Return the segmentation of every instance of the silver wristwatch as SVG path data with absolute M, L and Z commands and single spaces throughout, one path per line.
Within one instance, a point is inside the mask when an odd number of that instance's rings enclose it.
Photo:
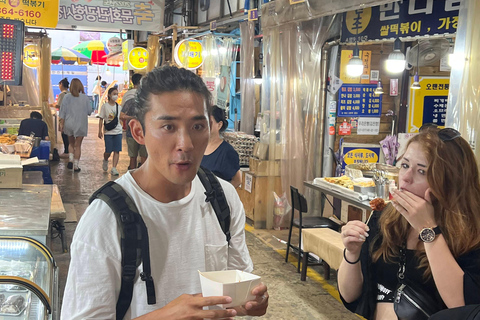
M 424 228 L 420 231 L 419 238 L 421 240 L 424 242 L 429 243 L 434 241 L 437 235 L 441 234 L 441 231 L 439 226 L 432 228 Z

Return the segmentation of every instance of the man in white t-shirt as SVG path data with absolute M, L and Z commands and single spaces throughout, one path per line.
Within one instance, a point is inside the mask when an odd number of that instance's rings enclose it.
M 219 178 L 231 211 L 230 240 L 228 244 L 211 204 L 205 202 L 205 189 L 196 174 L 209 139 L 209 110 L 211 95 L 200 77 L 190 71 L 173 67 L 164 67 L 155 69 L 144 77 L 138 90 L 135 118 L 129 124 L 133 137 L 141 144 L 145 144 L 149 155 L 146 161 L 139 169 L 128 172 L 115 182 L 121 185 L 134 201 L 148 229 L 152 276 L 155 283 L 156 304 L 148 306 L 145 285 L 139 276 L 142 265 L 137 269 L 132 301 L 124 319 L 219 319 L 245 315 L 261 316 L 266 313 L 268 302 L 267 288 L 263 283 L 250 291 L 256 298 L 243 306 L 225 310 L 204 310 L 203 307 L 232 302 L 230 297 L 202 297 L 198 271 L 208 271 L 234 269 L 250 272 L 253 268 L 246 244 L 244 231 L 245 215 L 243 207 L 233 186 Z M 61 315 L 64 320 L 91 319 L 116 319 L 116 303 L 119 295 L 121 282 L 121 257 L 120 234 L 114 213 L 104 201 L 97 199 L 87 208 L 76 230 L 71 247 L 71 259 Z

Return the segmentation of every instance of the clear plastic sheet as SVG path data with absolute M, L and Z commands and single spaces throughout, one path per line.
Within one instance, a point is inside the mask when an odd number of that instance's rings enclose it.
M 264 59 L 265 65 L 262 98 L 262 112 L 271 118 L 261 127 L 261 135 L 263 142 L 269 137 L 269 151 L 274 154 L 276 148 L 282 148 L 281 156 L 282 162 L 281 168 L 282 186 L 286 193 L 290 194 L 290 186 L 294 186 L 303 192 L 303 180 L 313 180 L 321 171 L 321 158 L 322 134 L 319 130 L 323 104 L 321 92 L 322 82 L 322 48 L 327 39 L 339 35 L 340 19 L 330 16 L 307 21 L 292 23 L 273 28 L 264 28 Z
M 255 25 L 255 21 L 240 22 L 241 42 L 241 48 L 240 57 L 242 62 L 241 65 L 241 79 L 240 83 L 241 97 L 241 116 L 240 131 L 250 134 L 254 134 L 255 120 L 255 94 L 254 71 L 254 47 Z
M 42 109 L 43 120 L 47 123 L 48 129 L 49 137 L 56 137 L 56 130 L 52 113 L 49 104 L 51 88 L 51 77 L 50 79 L 51 71 L 51 39 L 45 36 L 40 39 L 39 45 L 40 51 L 40 64 L 37 70 L 37 74 L 38 78 L 39 86 L 40 105 Z M 51 146 L 50 150 L 56 149 L 56 139 L 51 138 Z
M 478 159 L 480 159 L 480 147 L 475 146 L 479 138 L 480 124 L 480 113 L 477 111 L 480 104 L 479 96 L 480 92 L 480 74 L 478 71 L 480 67 L 480 30 L 476 24 L 475 19 L 480 16 L 480 2 L 473 0 L 463 0 L 459 13 L 458 24 L 455 43 L 454 61 L 464 63 L 455 64 L 452 68 L 450 78 L 450 85 L 448 105 L 446 119 L 446 126 L 455 128 L 461 132 L 463 137 L 469 142 Z
M 329 0 L 305 0 L 305 2 L 293 5 L 290 4 L 290 0 L 278 0 L 263 4 L 262 5 L 262 29 L 282 25 L 291 22 L 297 22 L 303 20 L 309 20 L 320 17 L 332 15 L 339 13 L 346 12 L 362 8 L 375 6 L 393 2 L 396 0 L 351 0 L 347 1 Z
M 232 62 L 236 57 L 238 46 L 236 43 L 236 37 L 224 36 L 218 36 L 214 34 L 210 34 L 203 37 L 202 40 L 203 53 L 204 61 L 202 67 L 203 72 L 201 77 L 212 77 L 219 78 L 220 76 L 222 65 L 230 67 Z M 219 90 L 220 81 L 216 81 L 217 91 Z M 214 101 L 216 101 L 216 97 L 214 97 Z

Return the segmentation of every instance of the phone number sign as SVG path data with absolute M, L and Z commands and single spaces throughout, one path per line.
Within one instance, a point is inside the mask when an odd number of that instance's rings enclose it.
M 339 94 L 338 103 L 338 117 L 381 117 L 381 111 L 382 95 L 373 94 L 377 85 L 346 84 L 345 84 L 343 84 L 338 93 Z
M 59 0 L 44 0 L 40 1 L 34 0 L 0 0 L 0 19 L 4 19 L 19 20 L 24 22 L 28 26 L 51 28 L 56 28 L 58 20 Z

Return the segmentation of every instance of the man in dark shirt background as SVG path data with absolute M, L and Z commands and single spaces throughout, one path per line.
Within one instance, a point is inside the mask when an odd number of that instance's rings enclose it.
M 42 140 L 49 140 L 48 133 L 48 128 L 46 123 L 42 119 L 42 115 L 38 112 L 34 111 L 30 113 L 30 118 L 22 120 L 20 126 L 18 134 L 23 135 L 29 136 L 33 131 L 36 137 L 41 137 Z

